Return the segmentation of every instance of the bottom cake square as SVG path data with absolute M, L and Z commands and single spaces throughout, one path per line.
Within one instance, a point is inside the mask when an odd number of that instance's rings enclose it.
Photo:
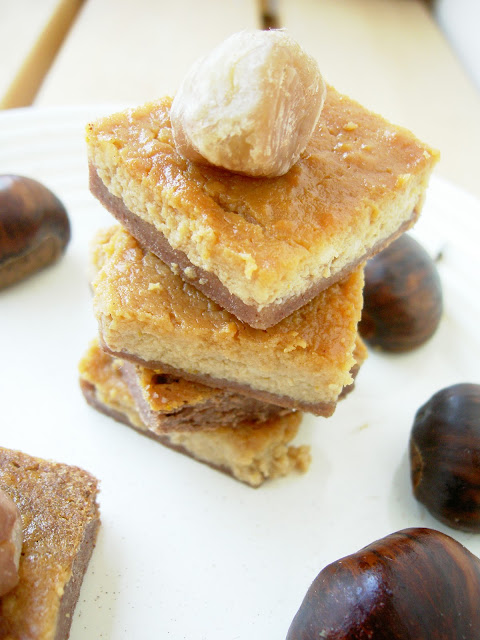
M 219 426 L 214 429 L 173 430 L 157 433 L 145 425 L 141 418 L 131 393 L 122 373 L 122 361 L 106 354 L 95 344 L 87 352 L 80 364 L 80 385 L 88 403 L 96 409 L 154 439 L 164 445 L 219 470 L 252 487 L 258 487 L 268 479 L 287 475 L 293 471 L 306 472 L 310 463 L 309 446 L 294 446 L 290 444 L 297 434 L 301 419 L 301 412 L 289 412 L 272 417 L 262 422 L 244 422 L 238 426 Z

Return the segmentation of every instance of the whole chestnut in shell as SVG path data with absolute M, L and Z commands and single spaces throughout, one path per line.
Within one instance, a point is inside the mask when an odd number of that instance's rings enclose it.
M 70 224 L 64 205 L 50 190 L 37 181 L 26 177 L 14 175 L 0 175 L 0 289 L 10 286 L 58 259 L 65 249 L 70 239 Z
M 409 446 L 412 486 L 415 497 L 439 520 L 454 528 L 474 532 L 480 532 L 480 385 L 463 383 L 445 388 L 433 395 L 416 413 L 411 433 Z
M 365 270 L 364 306 L 359 327 L 360 335 L 372 346 L 391 352 L 404 352 L 417 348 L 429 339 L 435 332 L 441 319 L 443 308 L 442 288 L 436 265 L 422 246 L 408 234 L 403 234 L 389 246 L 367 262 Z
M 358 552 L 334 562 L 321 571 L 310 587 L 288 631 L 287 640 L 477 640 L 480 636 L 480 560 L 451 537 L 431 529 L 414 528 L 399 531 L 373 543 Z

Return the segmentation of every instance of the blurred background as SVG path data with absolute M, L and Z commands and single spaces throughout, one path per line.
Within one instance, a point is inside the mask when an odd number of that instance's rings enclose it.
M 478 36 L 478 28 L 480 24 L 480 2 L 476 0 L 431 0 L 426 2 L 430 9 L 433 16 L 479 90 L 480 90 L 480 40 Z
M 174 92 L 190 64 L 233 32 L 247 28 L 285 27 L 318 62 L 329 83 L 396 123 L 407 127 L 443 154 L 436 174 L 479 197 L 478 152 L 480 145 L 480 50 L 477 32 L 480 21 L 480 0 L 203 0 L 32 0 L 0 0 L 0 108 L 7 109 L 27 107 L 54 108 L 90 104 L 135 105 Z

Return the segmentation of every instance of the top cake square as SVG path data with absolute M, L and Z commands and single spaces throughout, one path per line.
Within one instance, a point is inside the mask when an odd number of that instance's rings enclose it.
M 196 165 L 179 155 L 174 145 L 169 114 L 171 99 L 167 98 L 105 117 L 87 126 L 87 140 L 92 191 L 108 210 L 147 248 L 158 256 L 186 280 L 241 320 L 256 328 L 266 328 L 275 324 L 327 287 L 345 276 L 367 258 L 380 250 L 413 224 L 419 215 L 430 173 L 438 159 L 438 153 L 418 140 L 408 131 L 392 124 L 329 87 L 319 123 L 302 157 L 283 177 L 257 178 L 240 175 L 212 166 Z

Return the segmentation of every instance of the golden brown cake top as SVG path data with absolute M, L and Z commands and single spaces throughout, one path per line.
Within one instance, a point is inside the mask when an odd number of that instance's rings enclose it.
M 275 178 L 256 178 L 239 175 L 211 166 L 194 165 L 178 154 L 174 146 L 169 116 L 171 100 L 167 98 L 106 117 L 88 126 L 87 137 L 90 161 L 96 166 L 104 180 L 113 180 L 114 191 L 121 182 L 126 193 L 130 188 L 130 180 L 140 186 L 149 207 L 154 202 L 174 208 L 185 218 L 199 217 L 211 236 L 208 250 L 214 252 L 217 240 L 221 238 L 223 257 L 228 253 L 255 255 L 255 270 L 269 269 L 269 262 L 278 260 L 279 249 L 287 256 L 329 246 L 334 238 L 357 230 L 357 217 L 364 221 L 387 205 L 419 175 L 425 174 L 425 186 L 428 175 L 438 159 L 438 153 L 418 140 L 408 131 L 392 124 L 329 87 L 323 111 L 318 126 L 301 158 L 286 175 Z
M 225 353 L 243 343 L 254 344 L 263 352 L 272 351 L 282 352 L 286 357 L 308 358 L 305 367 L 316 367 L 320 363 L 328 362 L 334 367 L 348 372 L 355 363 L 352 355 L 355 344 L 362 305 L 363 269 L 359 268 L 339 283 L 334 284 L 304 306 L 274 326 L 265 330 L 255 329 L 242 322 L 210 300 L 206 296 L 171 272 L 169 268 L 152 253 L 144 251 L 133 237 L 118 225 L 98 233 L 92 245 L 92 261 L 98 272 L 93 282 L 95 293 L 94 303 L 97 313 L 121 318 L 143 332 L 143 339 L 148 341 L 148 335 L 173 335 L 179 331 L 190 340 L 200 342 L 207 351 L 210 344 L 221 344 Z
M 73 562 L 81 546 L 87 525 L 98 519 L 98 507 L 95 501 L 97 490 L 97 479 L 82 469 L 29 456 L 20 452 L 0 448 L 0 488 L 8 494 L 18 506 L 22 517 L 23 543 L 19 569 L 19 584 L 0 601 L 0 638 L 39 638 L 53 640 L 63 590 L 71 575 Z

